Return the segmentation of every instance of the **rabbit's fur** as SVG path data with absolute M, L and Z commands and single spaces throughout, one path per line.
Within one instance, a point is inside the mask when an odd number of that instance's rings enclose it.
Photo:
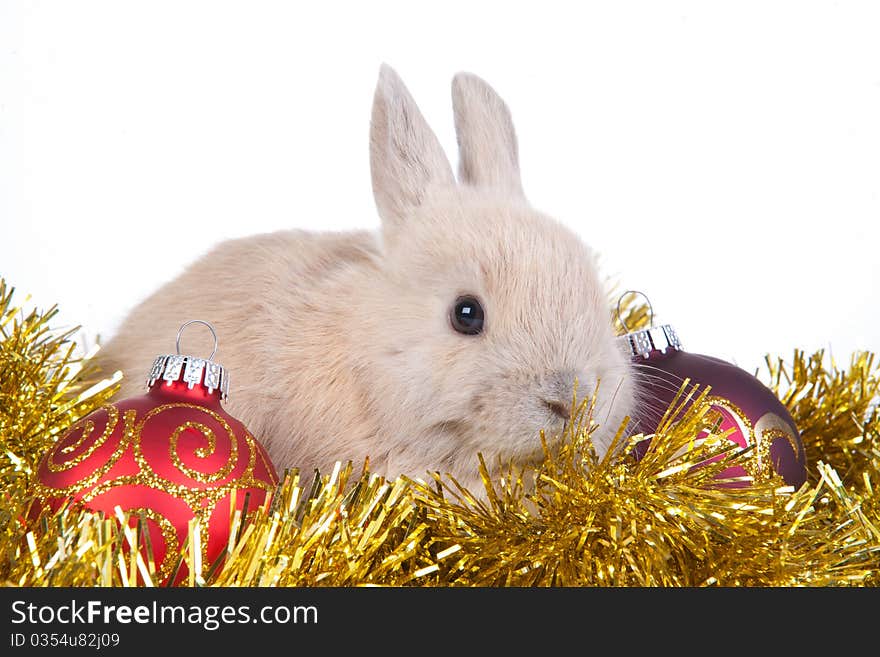
M 558 435 L 570 408 L 575 378 L 582 395 L 591 394 L 600 378 L 595 446 L 602 453 L 634 403 L 629 359 L 613 335 L 608 300 L 591 251 L 566 227 L 532 208 L 521 191 L 515 132 L 506 105 L 484 81 L 470 74 L 459 74 L 453 80 L 453 102 L 460 157 L 458 184 L 440 145 L 396 72 L 383 64 L 375 93 L 370 136 L 373 190 L 382 224 L 380 234 L 285 231 L 222 242 L 134 309 L 99 356 L 105 367 L 125 372 L 121 397 L 143 393 L 146 369 L 157 354 L 168 353 L 178 328 L 188 319 L 205 319 L 216 327 L 221 347 L 216 358 L 231 374 L 232 387 L 227 408 L 263 442 L 276 466 L 327 472 L 337 460 L 368 461 L 373 472 L 424 477 L 426 471 L 449 472 L 474 492 L 480 489 L 477 452 L 491 465 L 499 460 L 526 463 L 541 458 L 539 429 Z M 478 336 L 453 331 L 449 311 L 461 294 L 477 297 L 485 310 L 485 328 Z M 207 335 L 186 333 L 184 353 L 206 354 L 211 350 Z

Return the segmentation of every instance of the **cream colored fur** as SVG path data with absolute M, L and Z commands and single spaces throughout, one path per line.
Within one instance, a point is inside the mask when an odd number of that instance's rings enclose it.
M 397 74 L 383 64 L 375 93 L 371 130 L 371 169 L 376 202 L 382 222 L 381 234 L 285 231 L 223 242 L 134 309 L 102 352 L 103 366 L 126 373 L 121 397 L 143 393 L 145 373 L 155 355 L 172 352 L 174 336 L 182 322 L 198 317 L 214 324 L 222 345 L 215 359 L 232 372 L 229 409 L 263 442 L 279 470 L 290 467 L 327 472 L 337 460 L 369 461 L 373 472 L 423 477 L 428 470 L 450 472 L 475 492 L 481 491 L 476 454 L 480 451 L 491 466 L 499 459 L 526 463 L 540 458 L 539 429 L 558 434 L 564 422 L 550 405 L 570 406 L 574 381 L 589 394 L 600 378 L 597 444 L 602 453 L 634 400 L 628 359 L 614 341 L 607 300 L 591 251 L 568 228 L 533 209 L 522 194 L 515 134 L 507 106 L 485 82 L 470 74 L 458 74 L 453 81 L 453 101 L 460 156 L 459 184 L 435 136 Z M 463 336 L 450 328 L 449 311 L 459 295 L 478 296 L 487 315 L 483 334 Z M 184 335 L 185 353 L 208 354 L 211 340 L 195 331 Z

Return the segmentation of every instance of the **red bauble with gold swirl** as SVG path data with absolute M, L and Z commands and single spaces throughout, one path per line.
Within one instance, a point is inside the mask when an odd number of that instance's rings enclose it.
M 212 361 L 189 356 L 171 355 L 158 357 L 151 372 L 148 393 L 102 407 L 74 425 L 43 457 L 37 470 L 36 494 L 54 512 L 70 499 L 88 509 L 113 517 L 117 506 L 130 515 L 133 526 L 141 516 L 146 519 L 157 575 L 155 584 L 167 583 L 179 563 L 181 550 L 187 540 L 190 520 L 198 519 L 200 549 L 204 573 L 224 553 L 228 542 L 233 500 L 236 508 L 242 511 L 247 497 L 249 510 L 268 503 L 279 478 L 264 448 L 242 423 L 224 411 L 220 404 L 229 383 L 225 370 Z M 183 562 L 173 583 L 185 582 L 188 572 Z

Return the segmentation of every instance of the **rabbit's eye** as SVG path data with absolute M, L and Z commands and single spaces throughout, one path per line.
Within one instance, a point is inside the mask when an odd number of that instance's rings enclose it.
M 450 316 L 452 327 L 458 332 L 467 335 L 474 335 L 478 334 L 483 330 L 484 322 L 484 311 L 480 303 L 476 298 L 469 296 L 464 296 L 457 299 L 451 311 Z

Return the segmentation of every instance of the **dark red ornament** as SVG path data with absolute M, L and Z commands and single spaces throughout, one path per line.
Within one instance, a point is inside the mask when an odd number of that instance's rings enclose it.
M 709 356 L 685 352 L 674 329 L 669 324 L 624 334 L 621 339 L 626 340 L 635 366 L 641 401 L 635 415 L 634 430 L 648 435 L 655 432 L 665 413 L 686 379 L 702 387 L 711 386 L 709 400 L 721 418 L 721 430 L 732 430 L 729 438 L 743 447 L 754 446 L 747 468 L 737 466 L 726 469 L 720 476 L 726 478 L 750 475 L 756 481 L 764 480 L 776 472 L 788 484 L 798 489 L 806 480 L 806 458 L 798 429 L 791 415 L 775 394 L 753 375 L 728 362 Z M 635 450 L 638 456 L 643 455 L 650 442 L 646 441 Z
M 75 424 L 45 455 L 38 466 L 36 491 L 42 501 L 54 511 L 70 498 L 91 510 L 114 516 L 116 507 L 131 514 L 132 527 L 142 515 L 149 530 L 158 583 L 167 583 L 177 564 L 180 550 L 188 536 L 190 520 L 198 518 L 200 551 L 204 573 L 224 553 L 229 538 L 232 501 L 242 511 L 247 496 L 249 510 L 268 503 L 279 478 L 265 450 L 242 423 L 224 411 L 220 404 L 228 392 L 228 375 L 222 366 L 209 360 L 179 354 L 179 333 L 178 354 L 157 357 L 148 379 L 147 394 L 106 405 Z M 174 584 L 185 580 L 189 571 L 183 563 Z

